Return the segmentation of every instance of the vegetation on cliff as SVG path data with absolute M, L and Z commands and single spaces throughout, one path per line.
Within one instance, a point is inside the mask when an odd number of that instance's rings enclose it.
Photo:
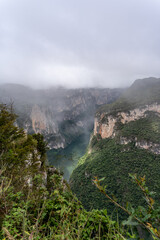
M 102 132 L 102 128 L 98 129 L 97 134 L 92 137 L 88 151 L 82 159 L 80 159 L 78 164 L 71 176 L 70 181 L 72 190 L 88 211 L 93 208 L 102 209 L 107 208 L 109 214 L 114 214 L 117 210 L 111 202 L 106 200 L 105 195 L 99 195 L 98 191 L 94 186 L 92 181 L 95 176 L 99 179 L 104 178 L 103 182 L 106 186 L 106 193 L 109 194 L 124 207 L 126 206 L 127 202 L 131 203 L 133 207 L 138 207 L 138 205 L 147 206 L 141 191 L 137 191 L 135 185 L 129 181 L 129 174 L 136 174 L 140 176 L 146 176 L 146 181 L 149 188 L 156 192 L 156 201 L 158 204 L 160 197 L 160 180 L 159 176 L 160 166 L 160 157 L 159 152 L 160 148 L 159 144 L 160 134 L 160 120 L 158 111 L 147 111 L 138 118 L 122 123 L 120 118 L 117 113 L 126 112 L 130 116 L 130 110 L 136 108 L 140 109 L 149 104 L 158 104 L 160 101 L 159 93 L 160 87 L 160 79 L 149 79 L 137 81 L 124 93 L 123 97 L 114 103 L 103 107 L 97 112 L 98 123 L 100 127 L 105 124 L 109 128 L 108 116 L 113 116 L 116 120 L 113 133 L 110 137 L 102 139 L 101 136 Z M 119 211 L 119 215 L 121 219 L 125 219 L 126 217 L 123 211 Z
M 146 150 L 137 148 L 135 139 L 144 139 L 140 137 L 145 134 L 145 140 L 150 139 L 158 144 L 159 132 L 159 117 L 155 114 L 148 113 L 146 119 L 141 119 L 123 125 L 117 122 L 117 136 L 113 139 L 101 139 L 100 135 L 93 136 L 89 148 L 90 154 L 88 153 L 81 159 L 71 178 L 71 186 L 78 198 L 71 191 L 69 186 L 60 173 L 53 167 L 46 165 L 46 153 L 47 145 L 44 141 L 43 136 L 39 134 L 27 135 L 23 130 L 18 128 L 15 124 L 16 117 L 11 107 L 1 105 L 0 110 L 0 239 L 21 239 L 25 240 L 42 239 L 55 239 L 60 240 L 64 239 L 68 240 L 81 239 L 87 240 L 94 239 L 127 239 L 140 239 L 141 235 L 144 239 L 159 239 L 160 234 L 159 229 L 160 210 L 158 203 L 160 196 L 160 181 L 159 177 L 160 161 L 160 156 Z M 144 178 L 134 178 L 139 184 L 141 191 L 136 188 L 134 183 L 129 180 L 128 173 L 136 173 L 141 176 L 146 176 L 146 181 L 151 191 L 144 185 Z M 129 219 L 124 222 L 125 226 L 120 225 L 113 217 L 114 213 L 117 213 L 117 209 L 113 207 L 113 203 L 121 209 L 120 216 L 126 219 L 129 213 Z M 132 141 L 125 145 L 120 144 L 120 138 L 131 136 Z M 150 235 L 143 233 L 143 226 L 147 229 Z M 105 196 L 111 196 L 112 201 L 108 202 Z M 155 203 L 151 196 L 156 192 Z M 107 186 L 103 187 L 99 184 L 102 181 Z M 131 202 L 132 206 L 126 206 L 127 201 Z M 143 207 L 137 207 L 140 203 Z M 78 201 L 82 199 L 82 204 Z M 100 194 L 99 190 L 104 194 Z M 138 225 L 141 224 L 142 228 Z
M 85 161 L 76 168 L 73 172 L 70 179 L 71 187 L 72 191 L 76 194 L 78 198 L 83 204 L 87 210 L 91 209 L 96 208 L 100 209 L 107 208 L 108 212 L 112 213 L 113 209 L 113 205 L 106 201 L 105 197 L 103 195 L 99 195 L 97 190 L 92 183 L 92 179 L 96 176 L 99 178 L 105 177 L 104 183 L 107 187 L 108 192 L 115 196 L 124 207 L 128 201 L 137 206 L 144 203 L 141 192 L 136 190 L 136 188 L 134 184 L 130 182 L 129 173 L 137 173 L 137 175 L 144 176 L 145 174 L 147 181 L 147 185 L 157 193 L 158 200 L 160 196 L 160 180 L 159 176 L 160 164 L 160 156 L 155 154 L 151 153 L 144 149 L 138 149 L 133 142 L 126 145 L 122 145 L 117 143 L 114 139 L 103 139 L 95 141 L 95 136 L 92 141 L 94 141 L 94 146 L 91 142 L 93 148 L 91 153 L 86 156 Z
M 28 134 L 39 133 L 43 134 L 44 138 L 48 143 L 50 149 L 64 148 L 66 147 L 82 134 L 85 134 L 88 129 L 93 127 L 94 119 L 94 115 L 97 108 L 103 104 L 115 101 L 120 95 L 122 91 L 121 89 L 107 89 L 94 88 L 72 89 L 68 89 L 61 87 L 54 87 L 44 90 L 45 89 L 38 90 L 29 88 L 22 85 L 16 84 L 5 84 L 0 86 L 0 102 L 9 103 L 11 98 L 14 103 L 14 108 L 18 116 L 16 121 L 19 127 L 23 127 Z
M 133 109 L 137 107 L 139 107 L 149 104 L 147 105 L 157 102 L 155 103 L 160 103 L 160 93 L 159 95 L 160 89 L 160 79 L 154 78 L 148 78 L 146 79 L 136 80 L 132 85 L 130 88 L 126 89 L 120 98 L 111 104 L 108 104 L 103 106 L 97 110 L 97 116 L 101 113 L 105 113 L 114 115 L 115 114 L 119 111 L 124 111 L 126 112 Z
M 26 135 L 23 130 L 16 127 L 15 122 L 16 117 L 11 108 L 4 106 L 0 106 L 0 239 L 22 239 L 26 240 L 41 239 L 47 240 L 76 239 L 124 239 L 123 235 L 127 233 L 114 221 L 108 216 L 106 210 L 87 212 L 82 205 L 72 193 L 70 188 L 61 175 L 55 168 L 46 166 L 45 161 L 46 144 L 41 134 L 33 135 Z
M 136 141 L 144 141 L 153 143 L 158 144 L 160 144 L 160 119 L 159 115 L 155 112 L 149 112 L 145 113 L 145 117 L 142 118 L 135 121 L 132 121 L 123 125 L 124 124 L 119 124 L 117 127 L 117 131 L 121 130 L 120 131 L 120 134 L 116 134 L 118 135 L 126 138 L 131 139 L 134 141 L 136 137 Z

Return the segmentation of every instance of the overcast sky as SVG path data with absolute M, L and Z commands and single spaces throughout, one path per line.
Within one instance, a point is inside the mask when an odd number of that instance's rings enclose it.
M 91 87 L 95 86 L 106 87 L 121 87 L 130 85 L 134 79 L 152 76 L 160 77 L 160 0 L 0 0 L 0 83 L 11 82 L 21 83 L 35 87 L 44 87 L 52 85 L 61 85 L 69 87 Z

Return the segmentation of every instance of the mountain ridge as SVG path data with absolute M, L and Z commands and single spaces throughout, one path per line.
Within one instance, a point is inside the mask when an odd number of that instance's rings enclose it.
M 159 180 L 160 163 L 160 106 L 159 102 L 160 98 L 159 94 L 160 84 L 160 80 L 147 79 L 145 84 L 145 80 L 140 80 L 140 85 L 138 85 L 138 81 L 122 94 L 120 98 L 113 103 L 105 105 L 97 111 L 95 119 L 94 132 L 90 140 L 88 150 L 84 156 L 79 161 L 71 176 L 70 181 L 71 188 L 87 209 L 96 208 L 100 209 L 107 208 L 110 213 L 113 211 L 113 206 L 102 196 L 97 196 L 97 190 L 93 187 L 92 180 L 96 175 L 99 178 L 105 178 L 104 185 L 107 185 L 107 191 L 115 196 L 124 207 L 127 201 L 128 201 L 134 204 L 144 204 L 139 193 L 135 193 L 135 186 L 131 184 L 129 189 L 129 173 L 136 174 L 143 177 L 145 175 L 150 188 L 157 193 L 157 200 L 160 196 L 160 178 Z
M 95 89 L 97 88 L 79 89 L 53 88 L 45 90 L 37 90 L 26 87 L 22 85 L 12 84 L 0 85 L 0 101 L 6 103 L 13 102 L 13 106 L 15 109 L 15 111 L 19 117 L 17 120 L 17 125 L 24 128 L 27 133 L 42 133 L 48 142 L 51 149 L 54 148 L 56 149 L 60 147 L 64 148 L 74 140 L 75 136 L 78 136 L 84 132 L 83 128 L 91 128 L 93 124 L 94 113 L 95 113 L 97 107 L 106 103 L 114 101 L 121 94 L 122 90 L 120 89 Z M 69 131 L 66 130 L 68 126 Z

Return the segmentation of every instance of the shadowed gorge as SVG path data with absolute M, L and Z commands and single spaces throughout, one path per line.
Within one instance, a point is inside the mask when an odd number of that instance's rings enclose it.
M 73 170 L 76 166 L 78 162 L 79 159 L 85 154 L 89 141 L 90 137 L 90 133 L 87 134 L 89 135 L 85 134 L 84 136 L 84 134 L 76 138 L 77 139 L 70 144 L 70 145 L 63 149 L 53 149 L 48 151 L 47 154 L 48 159 L 49 163 L 53 165 L 59 169 L 63 172 L 64 172 L 64 178 L 68 180 Z
M 75 106 L 70 106 L 70 120 L 62 119 L 58 126 L 59 133 L 63 134 L 66 143 L 65 147 L 54 148 L 47 151 L 47 143 L 39 132 L 44 133 L 51 130 L 48 126 L 51 120 L 39 103 L 34 104 L 30 115 L 26 112 L 26 122 L 22 122 L 24 118 L 23 114 L 17 119 L 13 111 L 13 105 L 0 104 L 0 237 L 8 239 L 32 239 L 72 239 L 82 239 L 86 240 L 95 239 L 113 239 L 118 240 L 139 239 L 159 239 L 159 222 L 160 210 L 159 206 L 160 190 L 160 181 L 159 177 L 160 163 L 160 99 L 157 90 L 160 85 L 160 80 L 151 78 L 137 81 L 128 89 L 122 92 L 120 97 L 111 103 L 103 106 L 97 110 L 93 127 L 92 111 L 89 111 L 89 105 L 85 110 L 85 115 L 80 111 L 78 119 L 78 127 L 80 118 L 87 122 L 82 131 L 77 132 L 77 119 L 72 119 Z M 20 122 L 25 124 L 31 118 L 31 125 L 24 130 L 19 127 Z M 27 106 L 26 99 L 23 103 L 17 100 L 22 111 Z M 54 139 L 54 134 L 49 136 Z M 43 99 L 41 104 L 45 104 Z M 138 190 L 135 183 L 139 186 Z M 136 92 L 136 98 L 133 97 Z M 69 184 L 65 179 L 69 180 Z
M 94 115 L 99 106 L 103 105 L 103 104 L 112 102 L 118 98 L 123 91 L 123 89 L 101 89 L 97 88 L 79 89 L 66 89 L 61 87 L 53 88 L 46 90 L 34 90 L 25 86 L 16 84 L 6 84 L 0 86 L 0 102 L 7 103 L 13 102 L 13 107 L 18 117 L 16 122 L 18 126 L 24 128 L 25 132 L 29 134 L 38 133 L 42 133 L 48 144 L 49 150 L 47 155 L 49 162 L 59 168 L 64 172 L 64 176 L 68 179 L 73 169 L 78 160 L 77 159 L 83 155 L 87 147 L 89 141 L 89 137 L 93 129 L 94 121 Z

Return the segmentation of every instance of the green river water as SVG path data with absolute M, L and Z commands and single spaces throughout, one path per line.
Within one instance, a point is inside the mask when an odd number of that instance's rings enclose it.
M 67 180 L 69 180 L 69 178 L 79 159 L 85 154 L 89 141 L 90 137 L 90 133 L 87 133 L 87 134 L 79 136 L 78 138 L 67 147 L 64 149 L 53 150 L 49 150 L 47 153 L 47 156 L 49 163 L 50 164 L 61 170 L 64 174 L 64 178 Z

